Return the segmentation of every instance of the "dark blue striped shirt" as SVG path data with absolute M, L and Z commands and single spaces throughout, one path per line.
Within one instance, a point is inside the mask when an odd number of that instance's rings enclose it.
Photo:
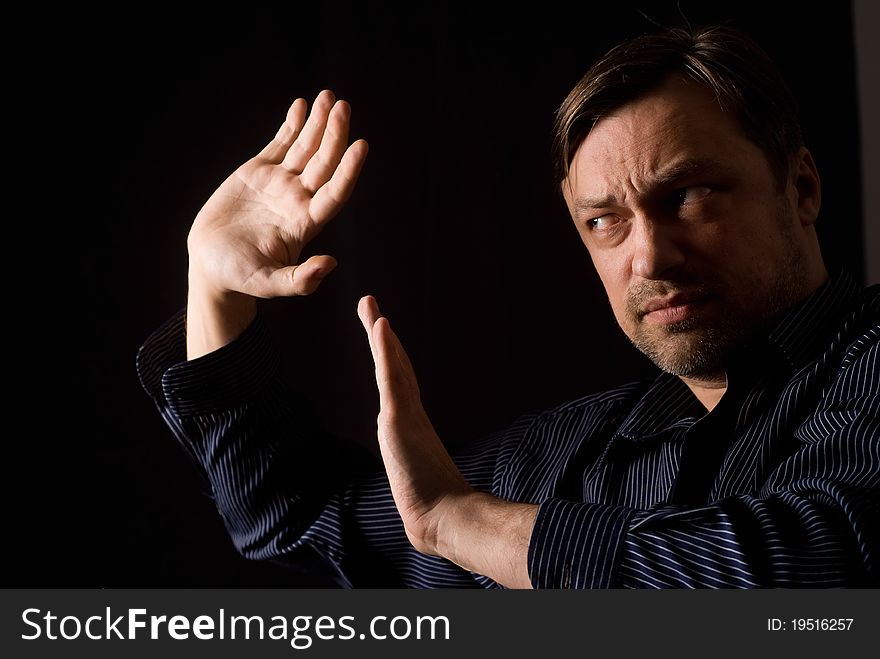
M 840 275 L 782 316 L 770 334 L 740 350 L 730 362 L 727 394 L 709 414 L 677 376 L 661 374 L 652 382 L 631 384 L 519 418 L 511 427 L 473 444 L 454 458 L 471 485 L 507 500 L 540 504 L 528 551 L 529 575 L 535 587 L 709 587 L 878 586 L 880 577 L 880 287 L 860 291 L 850 278 Z M 491 579 L 465 571 L 446 560 L 417 553 L 407 541 L 383 471 L 370 454 L 323 437 L 293 403 L 279 372 L 279 359 L 259 318 L 234 342 L 197 360 L 186 362 L 183 314 L 172 318 L 149 338 L 137 357 L 141 380 L 176 437 L 200 466 L 235 545 L 245 557 L 294 563 L 318 552 L 354 586 L 497 587 Z

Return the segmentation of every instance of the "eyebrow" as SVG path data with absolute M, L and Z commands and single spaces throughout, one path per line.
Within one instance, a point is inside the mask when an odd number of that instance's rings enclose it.
M 720 161 L 710 158 L 690 158 L 676 162 L 660 171 L 652 177 L 651 188 L 663 188 L 694 174 L 700 174 L 710 176 L 719 176 L 729 175 L 731 168 Z M 584 197 L 574 200 L 574 210 L 579 212 L 618 205 L 619 201 L 613 196 L 609 195 L 598 197 Z

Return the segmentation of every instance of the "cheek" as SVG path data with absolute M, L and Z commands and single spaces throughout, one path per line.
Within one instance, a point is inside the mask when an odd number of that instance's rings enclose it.
M 704 236 L 695 247 L 695 253 L 699 254 L 701 261 L 720 273 L 724 273 L 733 279 L 747 281 L 769 268 L 776 259 L 773 249 L 774 242 L 770 236 L 768 227 L 745 222 L 741 222 Z
M 593 264 L 601 280 L 615 316 L 622 326 L 626 317 L 626 301 L 629 278 L 627 274 L 628 270 L 621 258 L 614 258 L 622 256 L 622 251 L 615 254 L 615 250 L 598 252 L 590 251 Z
M 595 269 L 610 295 L 612 289 L 622 286 L 625 288 L 630 270 L 626 252 L 622 246 L 611 248 L 599 249 L 594 246 L 586 245 Z
M 697 238 L 696 247 L 703 254 L 712 257 L 713 263 L 726 264 L 730 269 L 761 270 L 778 257 L 780 246 L 780 233 L 779 198 L 772 195 L 756 193 L 745 197 L 733 199 L 719 209 L 717 214 L 718 220 L 704 227 Z

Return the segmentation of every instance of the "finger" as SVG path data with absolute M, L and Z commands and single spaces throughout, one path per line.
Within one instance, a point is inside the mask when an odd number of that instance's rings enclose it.
M 385 317 L 379 317 L 373 326 L 372 337 L 375 349 L 376 375 L 380 398 L 380 407 L 387 412 L 399 411 L 401 407 L 413 411 L 421 409 L 420 396 L 416 378 L 410 361 L 398 338 L 392 329 L 389 320 Z
M 288 110 L 285 122 L 282 124 L 273 140 L 260 152 L 260 157 L 274 164 L 280 163 L 301 131 L 306 118 L 307 103 L 304 99 L 298 98 L 291 105 Z
M 410 359 L 399 338 L 393 330 L 388 322 L 387 327 L 380 331 L 387 333 L 387 340 L 396 370 L 403 380 L 408 392 L 414 396 L 417 401 L 419 397 L 419 390 L 418 383 L 414 368 Z
M 401 381 L 399 375 L 399 371 L 396 367 L 396 356 L 392 356 L 392 352 L 388 340 L 389 321 L 385 318 L 379 318 L 372 328 L 371 337 L 374 348 L 374 356 L 376 368 L 376 377 L 380 401 L 380 409 L 386 412 L 391 412 L 399 407 L 398 403 L 401 396 Z
M 309 214 L 314 221 L 319 224 L 327 221 L 335 215 L 350 196 L 355 186 L 368 152 L 368 143 L 364 140 L 358 140 L 348 147 L 339 164 L 329 181 L 319 188 L 309 206 Z
M 243 292 L 263 298 L 299 296 L 310 295 L 315 291 L 327 275 L 336 267 L 337 263 L 333 257 L 326 255 L 317 255 L 311 257 L 302 264 L 280 268 L 264 270 L 252 277 L 250 289 Z
M 387 403 L 405 395 L 410 402 L 419 400 L 419 391 L 416 376 L 411 362 L 397 335 L 391 328 L 388 319 L 382 316 L 375 298 L 369 295 L 361 298 L 358 305 L 358 315 L 367 334 L 376 369 L 377 384 L 380 391 L 380 399 Z
M 378 305 L 374 297 L 369 295 L 360 298 L 357 309 L 358 316 L 366 333 L 372 356 L 375 364 L 376 356 L 372 334 L 372 329 L 375 322 L 381 315 L 378 308 Z
M 371 333 L 373 325 L 381 316 L 376 299 L 372 295 L 368 295 L 361 298 L 358 303 L 357 312 L 360 319 L 367 333 Z
M 302 172 L 300 180 L 307 189 L 314 192 L 329 180 L 339 163 L 346 149 L 349 134 L 350 106 L 344 101 L 337 101 L 330 112 L 325 130 L 318 150 L 309 160 Z
M 316 98 L 308 118 L 303 128 L 290 147 L 281 164 L 285 168 L 297 174 L 301 173 L 309 160 L 315 153 L 319 147 L 325 130 L 329 113 L 335 102 L 335 98 L 332 92 L 324 89 Z

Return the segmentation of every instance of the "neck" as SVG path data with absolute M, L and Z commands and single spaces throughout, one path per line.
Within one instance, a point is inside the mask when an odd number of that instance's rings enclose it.
M 727 389 L 727 379 L 726 375 L 723 371 L 715 375 L 699 379 L 683 376 L 679 376 L 682 381 L 687 385 L 694 395 L 703 405 L 710 412 L 714 409 L 725 393 Z

